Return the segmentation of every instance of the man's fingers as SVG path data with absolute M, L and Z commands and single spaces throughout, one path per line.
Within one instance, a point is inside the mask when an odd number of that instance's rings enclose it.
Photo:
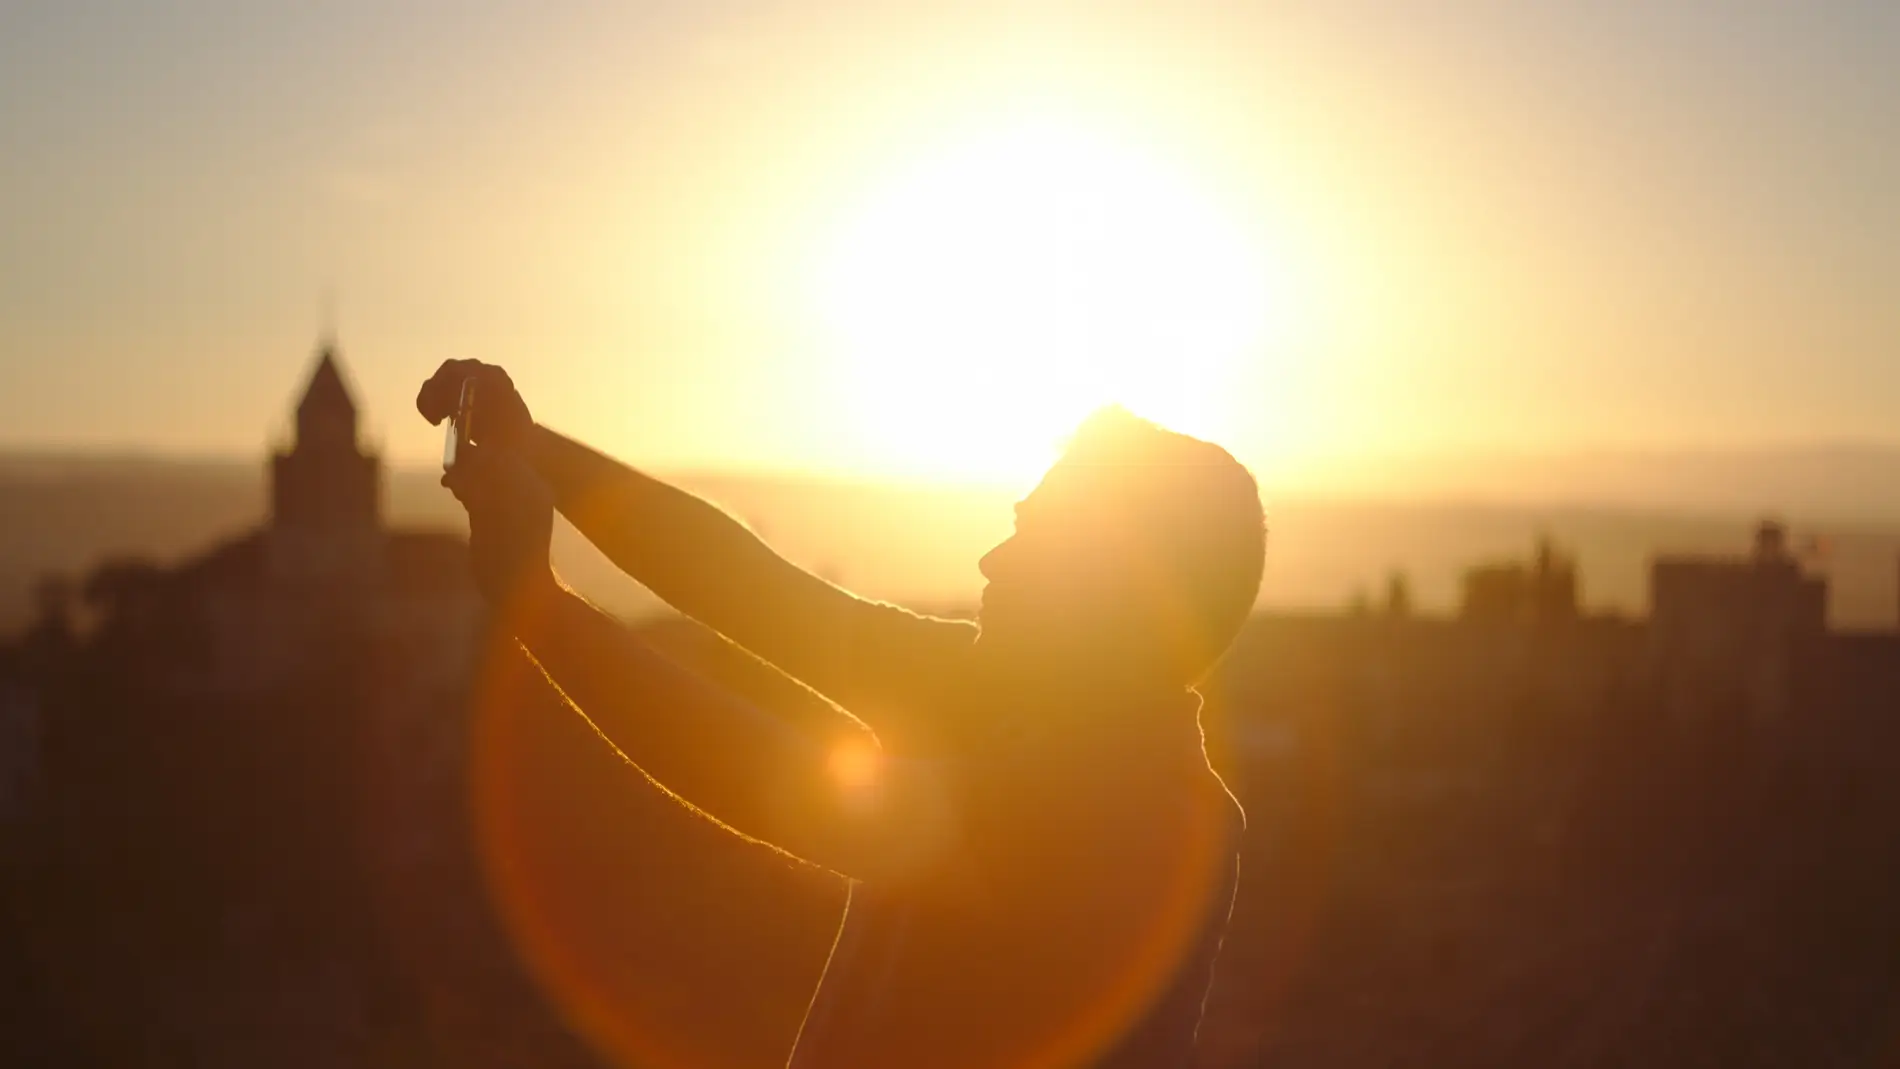
M 495 444 L 515 444 L 533 420 L 506 369 L 496 365 L 483 365 L 479 371 L 473 423 L 470 433 L 479 440 Z
M 446 360 L 419 390 L 416 403 L 419 412 L 430 424 L 438 424 L 453 414 L 459 402 L 462 385 L 467 379 L 480 375 L 486 366 L 476 359 Z
M 476 445 L 470 443 L 458 451 L 455 464 L 443 475 L 442 482 L 465 508 L 472 512 L 485 509 L 493 498 L 493 485 L 496 473 L 492 469 L 491 458 L 484 455 Z
M 456 471 L 445 472 L 441 479 L 441 485 L 449 490 L 456 500 L 463 505 L 465 509 L 469 507 L 467 492 L 468 481 L 465 474 L 458 474 L 460 465 Z
M 452 360 L 444 363 L 419 391 L 416 408 L 432 424 L 456 414 L 464 384 L 472 380 L 476 384 L 475 409 L 469 433 L 474 439 L 502 445 L 517 444 L 532 422 L 532 417 L 504 368 L 474 360 Z

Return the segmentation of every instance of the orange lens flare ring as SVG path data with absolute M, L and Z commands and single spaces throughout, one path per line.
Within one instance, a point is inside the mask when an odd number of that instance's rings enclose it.
M 759 1053 L 738 1040 L 693 1027 L 663 971 L 642 960 L 644 947 L 627 913 L 640 908 L 639 882 L 671 880 L 668 857 L 641 856 L 655 847 L 635 838 L 616 847 L 623 867 L 605 875 L 589 871 L 589 850 L 576 847 L 578 825 L 594 824 L 605 837 L 617 832 L 579 797 L 579 781 L 620 779 L 604 789 L 648 793 L 672 807 L 654 786 L 643 782 L 558 697 L 530 660 L 499 627 L 489 637 L 474 694 L 469 779 L 478 860 L 504 928 L 544 996 L 570 1026 L 612 1063 L 630 1069 L 683 1069 L 742 1064 Z M 1211 911 L 1225 911 L 1230 903 L 1214 900 L 1225 867 L 1233 863 L 1225 813 L 1210 802 L 1190 823 L 1143 931 L 1120 941 L 1069 1007 L 1010 1042 L 1019 1045 L 998 1063 L 1021 1069 L 1072 1069 L 1098 1057 L 1142 1018 L 1194 946 Z M 879 754 L 868 748 L 832 754 L 828 768 L 842 790 L 875 794 Z M 572 778 L 548 774 L 550 717 L 590 771 L 577 770 Z M 786 1044 L 810 990 L 791 991 L 788 984 Z M 808 979 L 815 984 L 824 961 L 822 947 L 813 946 Z M 608 755 L 610 770 L 594 759 Z

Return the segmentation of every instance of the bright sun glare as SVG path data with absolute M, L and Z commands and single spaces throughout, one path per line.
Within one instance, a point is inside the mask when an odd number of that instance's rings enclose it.
M 1018 479 L 1038 469 L 1087 411 L 1111 401 L 1181 431 L 1218 436 L 1227 428 L 1243 361 L 1260 358 L 1283 311 L 1275 302 L 1285 293 L 1258 241 L 1227 217 L 1213 198 L 1162 158 L 1074 125 L 1028 122 L 950 145 L 905 167 L 861 204 L 827 248 L 816 272 L 818 306 L 870 449 L 885 463 L 922 476 Z

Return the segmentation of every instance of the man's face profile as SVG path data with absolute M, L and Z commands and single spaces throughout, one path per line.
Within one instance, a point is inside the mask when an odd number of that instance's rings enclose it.
M 985 580 L 980 617 L 986 641 L 1014 648 L 1066 645 L 1111 631 L 1120 632 L 1131 607 L 1132 520 L 1100 473 L 1080 465 L 1060 461 L 1016 508 L 1016 531 L 978 561 Z

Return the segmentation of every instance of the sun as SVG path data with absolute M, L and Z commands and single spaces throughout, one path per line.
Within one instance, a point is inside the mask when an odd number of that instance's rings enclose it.
M 1024 122 L 946 144 L 903 167 L 862 200 L 823 248 L 810 278 L 826 343 L 833 351 L 860 448 L 875 453 L 872 467 L 940 478 L 1019 479 L 1045 465 L 1068 431 L 1100 404 L 1117 403 L 1176 430 L 1219 437 L 1242 409 L 1243 363 L 1260 358 L 1285 310 L 1276 301 L 1286 290 L 1257 238 L 1226 214 L 1215 197 L 1160 155 L 1074 123 Z

